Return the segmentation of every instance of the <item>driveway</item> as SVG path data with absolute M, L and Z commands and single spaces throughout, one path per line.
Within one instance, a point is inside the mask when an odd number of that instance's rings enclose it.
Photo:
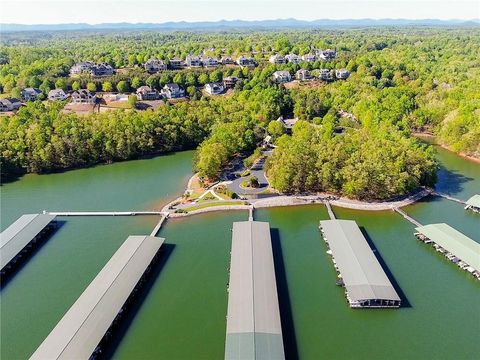
M 250 170 L 250 175 L 245 177 L 240 177 L 233 179 L 231 183 L 227 185 L 230 191 L 234 192 L 240 195 L 257 194 L 262 192 L 268 188 L 269 184 L 265 176 L 264 171 L 264 166 L 267 158 L 271 153 L 271 151 L 266 151 L 262 154 L 266 156 L 254 164 Z M 247 179 L 252 178 L 250 177 L 255 176 L 258 178 L 259 186 L 258 188 L 245 189 L 240 187 L 240 184 Z M 238 170 L 234 172 L 239 175 L 245 171 L 245 167 L 242 167 Z

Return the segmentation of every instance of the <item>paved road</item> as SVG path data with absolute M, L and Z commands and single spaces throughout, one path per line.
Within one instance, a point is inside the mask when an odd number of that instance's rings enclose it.
M 233 179 L 231 183 L 227 185 L 230 191 L 234 192 L 240 195 L 257 194 L 262 192 L 268 188 L 269 184 L 264 173 L 264 167 L 266 159 L 271 153 L 270 151 L 268 152 L 264 152 L 265 157 L 257 162 L 250 170 L 250 175 L 246 177 L 240 177 Z M 259 183 L 259 187 L 254 189 L 245 189 L 240 187 L 240 183 L 253 176 L 257 176 Z M 242 165 L 241 169 L 236 171 L 235 173 L 240 174 L 246 170 Z

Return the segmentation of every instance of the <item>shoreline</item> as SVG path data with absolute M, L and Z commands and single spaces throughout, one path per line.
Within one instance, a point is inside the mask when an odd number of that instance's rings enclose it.
M 453 151 L 450 147 L 444 144 L 443 144 L 436 141 L 432 143 L 432 144 L 440 147 L 452 153 L 465 159 L 469 160 L 478 164 L 480 164 L 480 158 L 472 156 L 462 152 L 457 152 Z M 434 135 L 430 133 L 414 132 L 412 132 L 412 136 L 419 138 L 437 139 L 438 138 Z

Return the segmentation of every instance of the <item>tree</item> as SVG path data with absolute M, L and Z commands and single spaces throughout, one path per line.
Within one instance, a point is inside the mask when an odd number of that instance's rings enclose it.
M 142 80 L 140 78 L 136 77 L 135 76 L 132 80 L 132 85 L 133 89 L 136 89 L 143 85 Z
M 136 108 L 137 102 L 137 97 L 133 95 L 132 95 L 128 97 L 128 101 L 131 108 L 134 109 Z
M 91 82 L 89 82 L 88 81 L 86 89 L 92 92 L 93 92 L 97 91 L 97 87 L 95 83 Z
M 63 78 L 59 78 L 55 83 L 55 87 L 56 89 L 60 89 L 67 90 L 68 84 L 67 86 L 67 81 Z
M 78 81 L 74 81 L 72 84 L 72 90 L 74 90 L 75 91 L 80 89 L 81 87 L 80 82 Z
M 209 76 L 205 73 L 203 73 L 198 76 L 198 81 L 199 85 L 205 85 L 209 80 Z
M 107 92 L 111 92 L 113 91 L 113 87 L 111 82 L 109 81 L 107 81 L 102 84 L 102 91 Z
M 267 132 L 275 139 L 279 138 L 281 136 L 285 133 L 285 129 L 282 123 L 278 121 L 271 121 L 268 125 Z
M 123 80 L 121 81 L 119 81 L 116 87 L 117 87 L 118 92 L 125 93 L 129 91 L 130 90 L 130 86 L 128 82 Z

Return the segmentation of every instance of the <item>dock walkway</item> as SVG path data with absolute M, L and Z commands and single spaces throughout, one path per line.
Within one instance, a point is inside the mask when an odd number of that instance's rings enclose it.
M 329 216 L 331 220 L 335 220 L 336 218 L 334 213 L 332 209 L 329 201 L 326 201 L 324 202 L 328 212 Z
M 126 216 L 149 215 L 166 215 L 167 213 L 160 211 L 119 211 L 114 211 L 110 212 L 106 211 L 105 212 L 99 211 L 72 212 L 49 212 L 45 211 L 42 213 L 57 216 Z
M 442 197 L 449 200 L 465 205 L 466 203 L 467 202 L 460 199 L 454 197 L 444 193 L 434 191 L 433 190 L 432 195 Z
M 401 215 L 406 219 L 416 226 L 419 227 L 420 227 L 423 225 L 411 217 L 402 210 L 396 207 L 393 207 L 392 210 L 395 211 Z

